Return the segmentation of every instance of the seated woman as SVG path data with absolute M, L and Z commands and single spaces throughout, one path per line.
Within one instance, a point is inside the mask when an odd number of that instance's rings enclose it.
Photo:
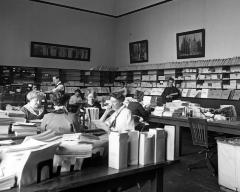
M 95 107 L 99 109 L 99 117 L 101 117 L 103 113 L 103 111 L 101 107 L 101 104 L 96 100 L 97 96 L 96 92 L 92 92 L 88 93 L 88 94 L 86 98 L 86 102 L 83 107 L 85 108 L 90 107 Z
M 54 93 L 50 95 L 51 101 L 53 102 L 54 106 L 54 111 L 45 115 L 44 114 L 43 120 L 41 125 L 41 129 L 44 131 L 49 130 L 49 129 L 54 131 L 58 134 L 62 134 L 76 132 L 80 132 L 80 124 L 79 124 L 77 116 L 73 113 L 69 113 L 66 108 L 66 105 L 69 99 L 69 96 L 60 94 L 58 93 Z
M 87 94 L 85 106 L 83 107 L 96 107 L 100 109 L 101 109 L 101 104 L 96 100 L 97 96 L 96 92 L 91 92 Z
M 71 96 L 69 100 L 69 104 L 72 105 L 77 105 L 81 103 L 82 102 L 81 93 L 80 89 L 76 89 L 74 93 L 75 94 Z
M 133 101 L 129 102 L 128 107 L 128 108 L 132 113 L 132 114 L 134 117 L 135 129 L 141 131 L 147 128 L 147 123 L 143 121 L 146 121 L 151 111 L 150 110 L 152 109 L 145 109 L 140 102 L 143 100 L 144 93 L 141 91 L 136 90 L 134 97 L 135 101 Z
M 27 96 L 28 103 L 21 108 L 21 112 L 22 110 L 25 114 L 25 117 L 27 120 L 42 119 L 46 111 L 42 105 L 41 103 L 45 98 L 45 94 L 39 91 L 32 91 L 28 93 Z
M 134 122 L 133 117 L 130 110 L 124 105 L 123 106 L 123 102 L 125 98 L 121 93 L 112 93 L 110 99 L 110 105 L 106 110 L 102 116 L 100 120 L 100 121 L 104 122 L 104 123 L 108 129 L 110 129 L 113 131 L 123 132 L 126 131 L 134 130 L 135 125 Z M 112 110 L 115 112 L 111 115 L 111 116 L 107 118 L 107 117 Z
M 144 94 L 143 92 L 136 90 L 135 94 L 134 95 L 134 99 L 136 99 L 136 101 L 133 101 L 128 104 L 128 108 L 132 113 L 132 115 L 138 116 L 143 118 L 145 120 L 147 119 L 150 113 L 150 111 L 149 110 L 145 110 L 145 109 L 140 102 L 142 101 Z

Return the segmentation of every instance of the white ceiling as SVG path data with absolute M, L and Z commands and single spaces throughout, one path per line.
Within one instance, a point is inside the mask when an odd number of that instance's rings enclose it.
M 158 3 L 165 1 L 166 0 L 41 0 L 43 1 L 55 4 L 71 7 L 88 10 L 91 11 L 117 16 L 139 9 Z

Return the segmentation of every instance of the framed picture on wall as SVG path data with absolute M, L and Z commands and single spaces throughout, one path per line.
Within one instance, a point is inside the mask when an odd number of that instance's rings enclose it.
M 143 40 L 141 41 L 133 42 L 129 43 L 130 62 L 131 63 L 137 63 L 144 62 L 148 62 L 148 40 Z
M 205 29 L 198 29 L 200 30 L 195 30 L 176 34 L 177 48 L 177 59 L 194 58 L 200 57 L 204 57 L 205 55 Z
M 31 57 L 51 58 L 56 59 L 74 60 L 85 61 L 90 61 L 90 48 L 80 47 L 64 45 L 54 44 L 39 42 L 31 42 Z

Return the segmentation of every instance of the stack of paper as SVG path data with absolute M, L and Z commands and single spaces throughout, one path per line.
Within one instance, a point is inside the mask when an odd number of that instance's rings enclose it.
M 232 100 L 239 100 L 240 98 L 240 90 L 235 90 L 233 95 Z
M 9 130 L 9 127 L 13 120 L 11 120 L 13 119 L 3 114 L 1 114 L 0 117 L 0 134 L 8 134 Z
M 209 89 L 202 89 L 201 96 L 201 98 L 208 98 L 208 95 Z
M 181 94 L 183 98 L 184 97 L 187 97 L 189 89 L 183 89 Z
M 92 156 L 92 144 L 89 144 L 81 143 L 78 141 L 62 141 L 59 147 L 56 152 L 57 155 L 70 155 L 79 157 L 83 158 L 87 158 Z
M 33 135 L 37 134 L 37 127 L 35 123 L 29 123 L 17 122 L 13 124 L 12 127 L 12 131 L 14 131 L 16 136 L 22 136 Z
M 142 102 L 144 106 L 152 104 L 151 103 L 151 96 L 144 96 L 143 98 L 143 102 Z
M 157 95 L 161 96 L 164 90 L 164 88 L 152 88 L 150 95 Z
M 221 99 L 228 99 L 230 95 L 231 91 L 232 90 L 222 90 Z M 217 96 L 216 98 L 218 98 Z
M 47 143 L 35 140 L 36 139 L 29 139 L 28 141 L 24 142 L 21 144 L 12 146 L 4 147 L 1 148 L 2 161 L 0 167 L 3 171 L 4 176 L 5 175 L 13 175 L 17 176 L 19 186 L 35 183 L 37 182 L 37 168 L 39 163 L 49 160 L 53 159 L 54 154 L 58 145 L 59 145 L 59 142 L 55 142 Z M 41 172 L 42 174 L 43 178 L 47 178 L 46 168 Z M 49 178 L 49 173 L 50 169 L 48 171 L 48 176 Z
M 6 114 L 13 119 L 13 122 L 26 122 L 25 115 L 25 113 L 21 111 L 6 110 Z
M 7 176 L 1 176 L 0 179 L 0 191 L 9 189 L 15 186 L 16 180 L 15 175 L 11 175 Z
M 33 120 L 29 120 L 30 123 L 34 123 L 37 127 L 40 127 L 42 122 L 42 119 L 37 119 Z
M 55 151 L 59 144 L 60 143 L 51 143 L 44 145 L 34 150 L 31 150 L 27 159 L 22 169 L 22 171 L 18 172 L 18 182 L 19 186 L 23 186 L 38 182 L 37 181 L 37 174 L 39 170 L 38 171 L 38 167 L 39 163 L 44 162 L 51 160 L 53 160 Z M 49 179 L 51 174 L 51 168 L 49 167 L 43 167 L 45 168 L 41 170 L 41 176 L 40 180 L 42 180 Z
M 186 108 L 187 102 L 178 100 L 174 100 L 173 102 L 167 102 L 165 105 L 165 111 L 163 112 L 163 116 L 171 116 L 169 117 L 173 116 L 178 117 L 183 116 L 186 110 Z
M 164 107 L 163 106 L 159 107 L 161 106 L 156 106 L 154 109 L 154 110 L 151 114 L 155 116 L 162 116 L 164 111 Z
M 3 140 L 1 141 L 0 142 L 0 146 L 2 146 L 11 145 L 15 143 L 13 140 Z
M 38 141 L 47 142 L 59 142 L 57 141 L 61 140 L 62 136 L 57 136 L 56 132 L 51 130 L 48 130 L 42 133 L 37 135 L 29 136 L 25 137 L 24 141 L 23 142 L 23 143 L 26 142 L 31 139 L 34 139 Z

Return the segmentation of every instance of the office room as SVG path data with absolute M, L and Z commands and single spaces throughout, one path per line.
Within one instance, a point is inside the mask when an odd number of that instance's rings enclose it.
M 190 192 L 239 191 L 240 186 L 238 169 L 240 154 L 239 142 L 240 128 L 240 52 L 238 46 L 240 42 L 238 21 L 240 4 L 239 0 L 118 0 L 1 0 L 0 5 L 0 170 L 0 191 L 140 191 L 162 191 L 166 192 L 179 191 Z

